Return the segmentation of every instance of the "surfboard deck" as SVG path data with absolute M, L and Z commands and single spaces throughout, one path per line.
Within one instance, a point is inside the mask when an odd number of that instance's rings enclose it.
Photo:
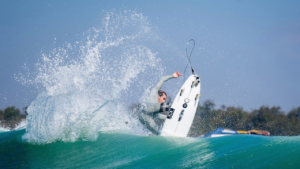
M 189 131 L 193 121 L 201 94 L 200 93 L 201 84 L 199 76 L 195 75 L 191 75 L 185 82 L 177 94 L 170 109 L 168 116 L 161 131 L 161 136 L 167 136 L 186 137 Z

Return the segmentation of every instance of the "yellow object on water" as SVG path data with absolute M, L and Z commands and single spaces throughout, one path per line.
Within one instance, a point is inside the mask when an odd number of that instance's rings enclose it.
M 248 132 L 246 131 L 237 131 L 237 133 L 242 134 L 248 134 Z

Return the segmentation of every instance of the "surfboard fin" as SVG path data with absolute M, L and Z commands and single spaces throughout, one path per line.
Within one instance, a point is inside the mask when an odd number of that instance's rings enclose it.
M 198 81 L 197 79 L 194 86 L 197 87 L 200 82 L 199 78 Z
M 196 80 L 192 82 L 191 88 L 196 87 L 197 87 L 200 82 L 199 78 L 198 80 L 197 78 Z
M 191 87 L 192 89 L 195 85 L 196 81 L 193 81 Z
M 184 113 L 184 110 L 182 110 L 179 117 L 178 121 L 181 121 L 182 118 Z
M 181 89 L 180 95 L 181 97 L 185 89 Z
M 199 99 L 202 94 L 197 94 L 195 98 L 195 100 Z

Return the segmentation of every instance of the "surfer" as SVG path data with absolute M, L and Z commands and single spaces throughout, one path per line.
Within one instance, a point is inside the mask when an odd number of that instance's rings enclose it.
M 146 100 L 146 103 L 143 104 L 143 107 L 139 114 L 139 118 L 142 124 L 143 124 L 154 134 L 159 135 L 159 127 L 155 122 L 154 120 L 155 118 L 163 120 L 166 119 L 169 108 L 169 103 L 165 103 L 167 96 L 166 92 L 160 90 L 164 82 L 165 82 L 170 79 L 178 77 L 182 75 L 178 72 L 176 72 L 172 74 L 174 75 L 170 75 L 162 77 L 158 83 L 154 86 Z

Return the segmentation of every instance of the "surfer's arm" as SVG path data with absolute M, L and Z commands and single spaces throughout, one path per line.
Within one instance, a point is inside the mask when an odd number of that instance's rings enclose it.
M 148 95 L 147 102 L 145 104 L 144 110 L 143 112 L 149 115 L 155 115 L 152 113 L 157 113 L 160 109 L 161 103 L 157 103 L 158 99 L 158 92 L 161 88 L 164 83 L 165 82 L 170 79 L 179 77 L 181 74 L 177 72 L 174 73 L 174 74 L 162 77 L 158 83 L 154 86 L 150 92 L 149 97 Z
M 153 87 L 149 95 L 148 101 L 153 102 L 157 101 L 158 93 L 158 92 L 161 88 L 164 83 L 165 82 L 170 79 L 174 78 L 174 76 L 172 75 L 168 75 L 170 76 L 165 76 L 161 78 L 159 82 Z
M 158 112 L 160 109 L 160 103 L 143 103 L 145 104 L 143 108 L 143 110 L 144 114 L 153 115 L 154 115 L 154 113 Z
M 167 109 L 169 106 L 168 104 L 164 103 L 144 103 L 143 110 L 144 113 L 150 115 L 155 115 L 160 114 L 158 115 L 166 116 L 168 114 L 169 110 Z

